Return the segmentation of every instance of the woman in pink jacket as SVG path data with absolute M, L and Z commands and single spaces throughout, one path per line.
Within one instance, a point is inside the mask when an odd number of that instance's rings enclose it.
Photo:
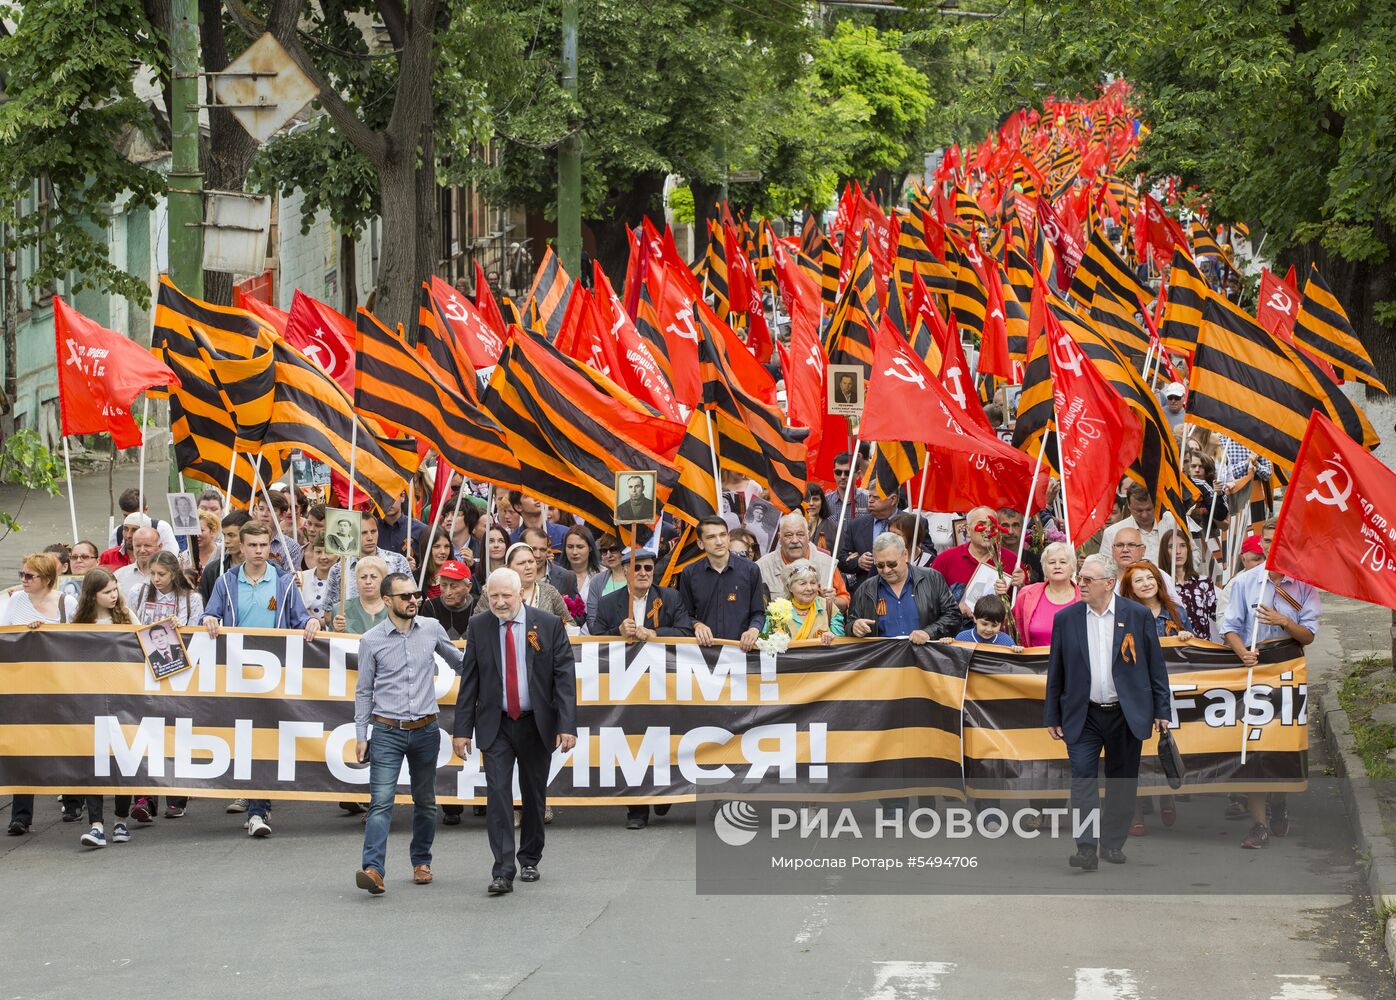
M 1042 553 L 1042 566 L 1046 582 L 1031 584 L 1021 589 L 1013 605 L 1013 613 L 1020 644 L 1029 647 L 1050 645 L 1053 619 L 1057 612 L 1080 600 L 1080 591 L 1073 581 L 1076 568 L 1076 553 L 1068 543 L 1055 542 L 1046 546 Z

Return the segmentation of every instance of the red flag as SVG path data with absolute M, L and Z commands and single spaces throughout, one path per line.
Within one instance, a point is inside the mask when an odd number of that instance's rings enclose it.
M 1167 215 L 1162 206 L 1150 196 L 1144 194 L 1140 200 L 1139 216 L 1136 220 L 1136 238 L 1139 244 L 1137 249 L 1141 258 L 1146 256 L 1145 248 L 1150 248 L 1159 262 L 1171 261 L 1175 245 L 1191 256 L 1190 244 L 1177 221 Z
M 1063 501 L 1067 506 L 1073 544 L 1078 546 L 1104 525 L 1112 509 L 1116 486 L 1140 450 L 1143 427 L 1124 401 L 1087 358 L 1053 314 L 1047 310 L 1045 333 L 1054 391 L 1054 412 L 1062 465 Z
M 507 337 L 507 325 L 492 292 L 479 262 L 474 261 L 475 284 L 475 304 L 476 308 L 494 333 L 501 338 Z
M 285 340 L 311 360 L 350 394 L 354 393 L 355 358 L 354 351 L 355 323 L 323 303 L 296 289 L 284 334 Z
M 288 313 L 279 309 L 257 298 L 247 295 L 239 286 L 234 286 L 232 297 L 232 307 L 250 312 L 267 323 L 280 334 L 284 336 L 286 327 L 289 317 Z
M 1008 344 L 1007 323 L 1003 292 L 1003 278 L 997 261 L 985 256 L 983 270 L 986 292 L 985 316 L 978 370 L 983 373 L 995 375 L 1008 379 L 1013 378 L 1013 366 Z
M 1010 506 L 1021 503 L 1023 486 L 1031 477 L 1033 462 L 1023 453 L 1002 442 L 981 422 L 965 418 L 966 409 L 946 391 L 885 316 L 876 339 L 873 374 L 869 381 L 864 414 L 858 430 L 864 440 L 883 442 L 918 442 L 926 444 L 925 467 L 931 470 L 923 500 L 924 510 L 965 510 L 977 505 Z M 912 496 L 920 495 L 919 480 L 911 486 Z
M 441 278 L 433 274 L 430 280 L 430 294 L 440 314 L 450 325 L 451 332 L 475 370 L 493 367 L 501 356 L 504 346 L 503 330 L 497 333 L 481 311 Z
M 620 359 L 620 382 L 636 397 L 653 406 L 667 419 L 679 421 L 679 411 L 673 388 L 663 368 L 651 353 L 649 343 L 641 336 L 598 262 L 594 262 L 594 301 L 606 331 L 615 339 Z
M 178 386 L 180 382 L 171 369 L 131 340 L 78 313 L 56 295 L 52 298 L 57 352 L 61 429 L 64 435 L 111 433 L 116 448 L 128 448 L 141 444 L 142 435 L 129 410 L 137 395 L 153 386 Z
M 1300 299 L 1297 288 L 1287 284 L 1267 268 L 1263 268 L 1258 293 L 1257 316 L 1260 326 L 1292 345 L 1292 329 L 1299 309 Z
M 693 408 L 702 397 L 702 387 L 698 361 L 698 334 L 693 311 L 693 300 L 685 294 L 683 279 L 674 275 L 664 261 L 650 257 L 647 283 L 656 314 L 656 326 L 665 340 L 675 396 L 678 401 Z
M 728 300 L 733 310 L 740 312 L 748 312 L 757 282 L 752 266 L 744 251 L 740 237 L 729 223 L 723 225 L 723 239 L 727 268 L 728 290 Z
M 1318 410 L 1311 416 L 1281 508 L 1275 535 L 1267 560 L 1268 567 L 1336 594 L 1396 609 L 1396 474 L 1352 439 Z
M 1066 293 L 1070 286 L 1072 277 L 1085 252 L 1080 233 L 1058 215 L 1046 197 L 1039 199 L 1037 207 L 1037 225 L 1048 242 L 1052 245 L 1056 260 L 1057 285 L 1060 292 Z
M 592 294 L 578 282 L 574 287 L 563 318 L 555 345 L 560 352 L 587 365 L 628 389 L 628 383 L 626 367 L 620 357 L 618 339 L 611 334 Z

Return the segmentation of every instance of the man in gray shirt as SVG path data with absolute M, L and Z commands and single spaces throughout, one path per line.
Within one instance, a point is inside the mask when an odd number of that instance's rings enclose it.
M 356 871 L 356 885 L 376 895 L 383 893 L 386 847 L 397 783 L 404 758 L 407 762 L 414 805 L 410 854 L 415 884 L 431 883 L 431 852 L 436 827 L 435 780 L 437 754 L 440 746 L 435 681 L 437 673 L 433 654 L 438 654 L 458 673 L 462 656 L 437 620 L 418 617 L 420 594 L 412 576 L 393 572 L 382 581 L 381 590 L 388 617 L 360 637 L 355 702 L 356 760 L 370 763 L 370 806 L 366 822 L 361 870 Z

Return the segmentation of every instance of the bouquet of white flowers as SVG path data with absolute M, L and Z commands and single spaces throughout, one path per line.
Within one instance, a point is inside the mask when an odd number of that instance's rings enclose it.
M 789 647 L 791 639 L 790 627 L 793 622 L 793 605 L 788 599 L 783 598 L 771 601 L 766 610 L 766 625 L 757 641 L 757 647 L 763 652 L 774 655 L 785 652 Z

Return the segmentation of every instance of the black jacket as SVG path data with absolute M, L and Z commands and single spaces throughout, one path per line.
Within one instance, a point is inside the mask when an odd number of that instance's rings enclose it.
M 652 586 L 646 602 L 643 626 L 652 629 L 661 637 L 691 637 L 693 633 L 693 622 L 677 591 L 668 587 Z M 622 588 L 602 597 L 598 603 L 596 615 L 596 628 L 590 630 L 593 635 L 615 636 L 620 634 L 620 624 L 632 615 L 628 588 Z M 659 602 L 656 610 L 655 603 L 657 598 Z
M 847 585 L 852 592 L 863 581 L 875 575 L 875 570 L 864 572 L 858 565 L 860 554 L 871 551 L 874 540 L 873 530 L 875 519 L 874 514 L 866 513 L 845 523 L 836 558 Z M 917 545 L 934 559 L 937 552 L 930 540 L 929 522 L 923 517 Z M 832 530 L 828 537 L 833 537 Z
M 957 604 L 941 573 L 928 567 L 909 566 L 909 579 L 917 606 L 920 627 L 927 631 L 931 638 L 953 637 L 958 631 L 960 614 Z M 875 573 L 860 584 L 852 596 L 846 619 L 849 623 L 846 633 L 851 635 L 851 622 L 858 619 L 877 620 L 877 592 L 881 577 Z
M 575 662 L 572 648 L 561 618 L 528 606 L 524 618 L 526 668 L 532 714 L 545 746 L 551 748 L 558 733 L 576 734 Z M 455 737 L 468 737 L 474 732 L 475 742 L 482 750 L 491 746 L 498 733 L 505 702 L 500 646 L 501 623 L 493 613 L 477 615 L 470 621 L 462 663 L 462 673 L 452 729 Z

